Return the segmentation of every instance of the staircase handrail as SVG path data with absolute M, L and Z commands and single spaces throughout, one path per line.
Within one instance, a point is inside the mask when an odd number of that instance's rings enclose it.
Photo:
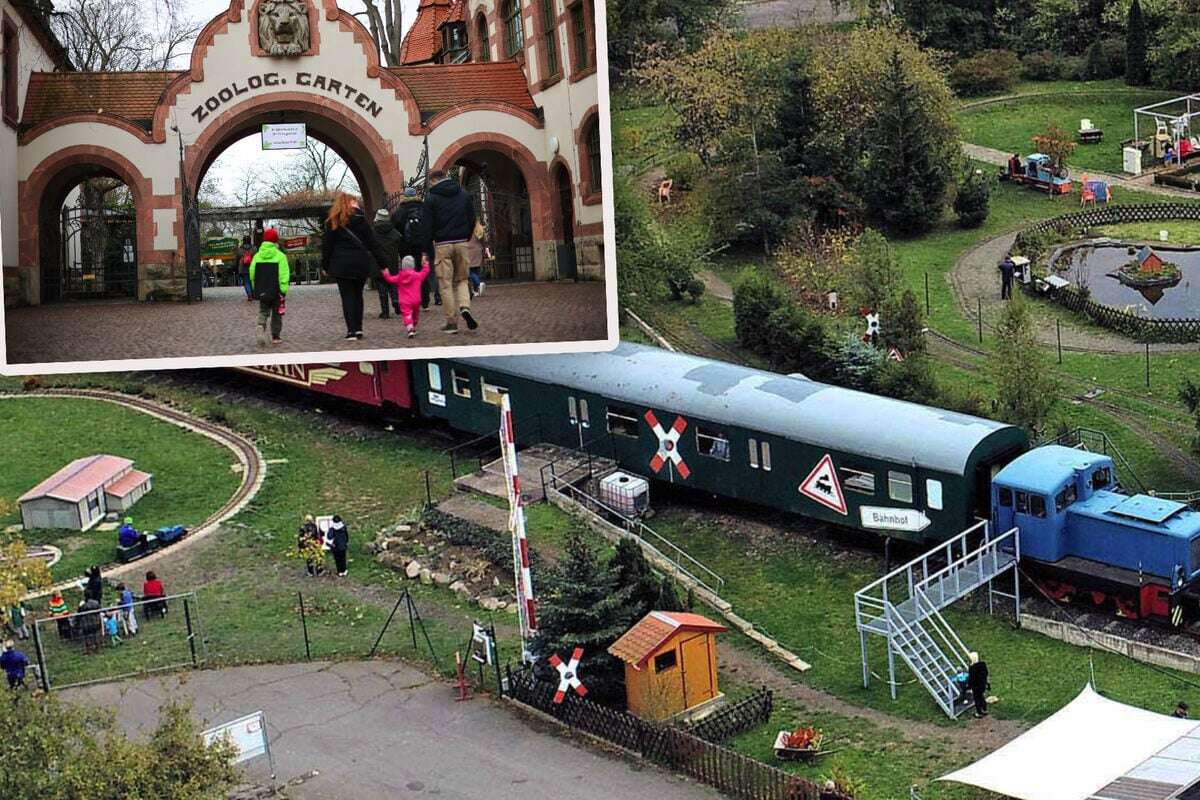
M 912 625 L 903 619 L 894 605 L 889 603 L 885 612 L 889 625 L 895 626 L 908 634 L 910 641 L 916 641 L 918 637 Z M 919 681 L 935 699 L 945 711 L 944 699 L 936 687 L 932 685 L 926 674 L 911 663 L 907 663 Z M 902 649 L 898 651 L 902 659 L 908 662 L 908 657 Z M 922 627 L 920 630 L 928 639 L 929 635 Z M 888 640 L 894 640 L 896 636 L 892 635 Z
M 947 658 L 954 664 L 961 667 L 969 660 L 969 650 L 933 603 L 931 599 L 926 596 L 922 590 L 918 589 L 914 593 L 919 611 L 918 618 L 931 620 L 935 621 L 933 627 L 938 633 L 954 658 Z M 928 614 L 921 615 L 920 608 L 923 603 L 926 607 Z
M 946 560 L 950 563 L 954 563 L 953 548 L 955 544 L 963 543 L 965 551 L 965 543 L 970 535 L 981 528 L 984 529 L 985 540 L 987 537 L 989 524 L 985 519 L 980 521 L 948 540 L 938 547 L 926 552 L 903 565 L 892 570 L 880 578 L 856 592 L 856 597 L 860 595 L 866 595 L 879 587 L 883 586 L 896 577 L 911 572 L 914 567 L 920 565 L 925 576 L 919 583 L 925 583 L 928 579 L 928 563 L 932 556 L 944 552 Z M 885 592 L 883 599 L 887 600 Z
M 1008 539 L 1015 539 L 1019 529 L 1015 527 L 1005 533 L 987 540 L 975 550 L 965 554 L 957 560 L 950 563 L 945 567 L 920 581 L 915 584 L 914 592 L 919 591 L 923 592 L 928 586 L 937 580 L 943 575 L 955 570 L 961 569 L 962 565 L 990 550 L 998 550 L 1000 545 Z

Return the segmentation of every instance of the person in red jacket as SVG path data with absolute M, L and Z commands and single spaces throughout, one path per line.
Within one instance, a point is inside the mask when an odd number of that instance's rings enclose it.
M 165 616 L 167 612 L 167 605 L 165 601 L 166 594 L 162 583 L 154 571 L 147 571 L 142 589 L 142 599 L 148 601 L 156 601 L 147 603 L 145 607 L 145 612 L 148 616 L 154 614 Z
M 410 339 L 415 336 L 421 310 L 422 286 L 430 271 L 428 259 L 423 257 L 421 270 L 416 270 L 414 258 L 408 254 L 403 260 L 400 270 L 397 274 L 385 269 L 380 276 L 390 284 L 396 287 L 401 313 Z

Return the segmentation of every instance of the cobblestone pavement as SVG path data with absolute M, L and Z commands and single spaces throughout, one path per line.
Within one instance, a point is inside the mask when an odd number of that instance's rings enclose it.
M 109 302 L 62 304 L 12 309 L 5 313 L 8 363 L 12 364 L 315 352 L 602 340 L 607 337 L 606 288 L 601 282 L 558 282 L 487 286 L 483 295 L 473 301 L 472 309 L 481 326 L 472 333 L 460 322 L 457 336 L 440 333 L 444 320 L 441 307 L 433 306 L 422 314 L 417 337 L 408 340 L 401 319 L 380 320 L 378 296 L 370 287 L 365 291 L 364 341 L 344 342 L 345 329 L 337 289 L 331 285 L 294 286 L 289 292 L 281 345 L 256 345 L 258 303 L 247 303 L 239 287 L 205 289 L 205 300 L 198 304 Z
M 452 687 L 397 662 L 373 661 L 259 666 L 200 671 L 66 690 L 62 695 L 71 701 L 98 705 L 114 711 L 122 728 L 130 734 L 144 736 L 154 729 L 160 704 L 168 699 L 193 701 L 193 713 L 206 725 L 216 725 L 262 710 L 265 714 L 271 751 L 280 781 L 309 777 L 286 791 L 293 800 L 380 800 L 403 797 L 437 796 L 446 800 L 606 800 L 610 798 L 652 797 L 656 800 L 720 800 L 718 792 L 632 760 L 614 757 L 570 738 L 557 726 L 522 716 L 485 696 L 458 704 Z M 246 777 L 257 782 L 268 776 L 262 758 L 246 765 Z

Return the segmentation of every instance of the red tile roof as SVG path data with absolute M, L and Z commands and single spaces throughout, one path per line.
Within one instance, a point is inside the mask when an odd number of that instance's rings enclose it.
M 29 127 L 65 114 L 83 112 L 112 114 L 125 119 L 147 130 L 151 129 L 155 111 L 169 84 L 183 73 L 175 71 L 152 71 L 148 72 L 106 73 L 71 72 L 63 73 L 34 73 L 31 78 L 22 122 Z
M 119 498 L 124 498 L 137 488 L 148 481 L 153 477 L 149 474 L 138 470 L 132 470 L 110 485 L 105 488 L 106 494 Z
M 440 29 L 450 16 L 454 6 L 462 4 L 448 0 L 420 0 L 416 19 L 401 44 L 400 61 L 402 65 L 422 64 L 433 61 L 441 50 L 442 43 Z
M 612 645 L 608 649 L 609 653 L 636 668 L 640 668 L 650 656 L 671 638 L 679 633 L 686 632 L 705 632 L 718 633 L 726 631 L 726 627 L 697 614 L 678 612 L 668 612 L 652 611 L 644 617 Z
M 483 100 L 509 104 L 534 113 L 537 108 L 530 93 L 527 79 L 520 65 L 514 61 L 449 65 L 435 64 L 396 67 L 389 70 L 406 84 L 414 96 L 423 115 L 438 113 L 469 101 Z
M 94 455 L 73 461 L 20 497 L 19 502 L 46 497 L 50 497 L 68 502 L 79 502 L 91 493 L 117 478 L 132 467 L 133 462 L 127 459 L 109 455 Z

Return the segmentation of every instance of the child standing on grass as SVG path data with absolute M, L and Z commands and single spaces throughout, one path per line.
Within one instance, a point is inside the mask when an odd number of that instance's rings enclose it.
M 111 646 L 119 645 L 122 641 L 119 635 L 117 616 L 115 613 L 103 613 L 103 624 L 105 633 L 109 638 Z
M 122 627 L 126 635 L 133 636 L 137 634 L 138 626 L 135 614 L 134 597 L 132 592 L 122 582 L 117 588 L 119 599 L 119 614 Z
M 420 271 L 416 271 L 414 256 L 408 255 L 403 258 L 399 274 L 385 269 L 381 274 L 384 280 L 396 287 L 401 313 L 410 339 L 415 336 L 421 309 L 421 287 L 429 273 L 430 269 L 427 257 L 422 256 L 422 267 Z

